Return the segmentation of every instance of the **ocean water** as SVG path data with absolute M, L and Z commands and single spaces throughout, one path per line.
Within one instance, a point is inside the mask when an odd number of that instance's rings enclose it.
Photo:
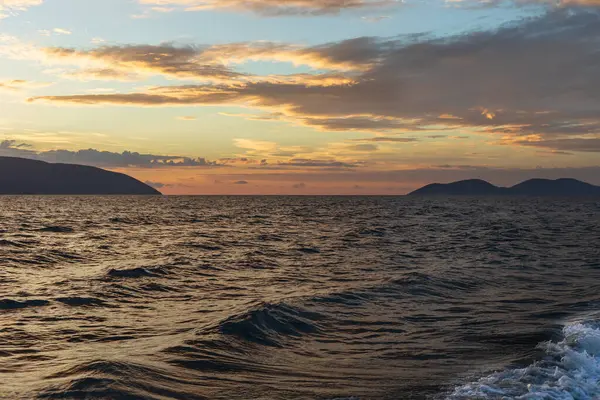
M 548 199 L 421 199 L 389 197 L 0 197 L 0 399 L 585 399 L 600 399 L 600 201 Z

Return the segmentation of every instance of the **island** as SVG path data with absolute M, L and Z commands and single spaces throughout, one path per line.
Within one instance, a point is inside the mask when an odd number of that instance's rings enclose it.
M 127 175 L 89 166 L 70 164 L 55 164 L 36 160 L 12 157 L 0 157 L 0 195 L 162 195 L 159 191 Z
M 543 179 L 531 179 L 523 182 L 511 187 L 500 187 L 483 180 L 477 179 L 466 180 L 445 184 L 436 183 L 425 186 L 409 194 L 409 196 L 523 196 L 553 196 L 560 197 L 569 196 L 573 197 L 592 196 L 600 196 L 600 186 L 596 186 L 575 179 L 567 178 L 555 179 L 557 180 Z

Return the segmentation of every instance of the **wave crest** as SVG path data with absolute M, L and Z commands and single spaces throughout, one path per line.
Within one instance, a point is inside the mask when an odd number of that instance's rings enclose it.
M 162 276 L 167 275 L 167 271 L 161 267 L 149 267 L 145 268 L 141 267 L 126 269 L 110 269 L 108 272 L 108 276 L 116 278 L 134 278 L 151 277 Z
M 232 336 L 251 342 L 267 346 L 282 347 L 285 337 L 298 337 L 308 334 L 313 334 L 319 332 L 321 328 L 318 322 L 323 317 L 316 313 L 307 311 L 298 307 L 293 307 L 284 303 L 276 304 L 272 304 L 266 303 L 260 307 L 240 315 L 229 318 L 220 324 L 219 329 L 221 334 Z
M 503 399 L 507 398 L 522 399 L 575 399 L 588 400 L 600 398 L 600 325 L 596 323 L 574 323 L 563 327 L 564 339 L 558 342 L 544 342 L 538 346 L 546 352 L 546 358 L 522 369 L 512 369 L 492 374 L 477 381 L 458 387 L 446 398 L 450 400 L 483 399 Z

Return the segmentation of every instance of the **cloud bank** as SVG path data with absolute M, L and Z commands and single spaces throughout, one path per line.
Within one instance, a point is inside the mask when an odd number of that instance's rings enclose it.
M 267 110 L 276 118 L 329 131 L 360 131 L 380 133 L 428 132 L 452 129 L 488 135 L 501 144 L 570 151 L 597 151 L 600 138 L 600 51 L 600 10 L 580 9 L 555 9 L 542 16 L 490 32 L 478 32 L 442 39 L 426 39 L 408 42 L 404 39 L 360 38 L 301 50 L 263 45 L 256 56 L 256 47 L 237 45 L 222 52 L 214 51 L 210 58 L 215 61 L 219 52 L 228 60 L 277 54 L 310 54 L 310 58 L 326 64 L 337 74 L 349 73 L 348 82 L 314 86 L 301 81 L 270 80 L 153 87 L 145 91 L 120 94 L 83 94 L 35 97 L 30 100 L 75 105 L 106 104 L 144 106 L 237 105 Z M 202 58 L 203 52 L 166 46 L 164 50 L 167 67 L 160 60 L 152 67 L 173 75 L 198 73 L 195 66 L 189 64 L 190 54 Z M 136 63 L 147 64 L 148 52 L 137 53 L 130 48 L 102 48 L 92 53 L 126 62 L 134 58 Z M 217 75 L 233 76 L 218 69 Z M 59 54 L 68 53 L 63 50 L 54 50 Z
M 56 150 L 38 151 L 34 150 L 31 145 L 7 139 L 0 142 L 0 156 L 17 157 L 26 158 L 55 163 L 60 163 L 90 165 L 107 168 L 120 168 L 127 167 L 150 168 L 187 167 L 212 167 L 220 165 L 217 162 L 209 161 L 204 158 L 193 158 L 177 156 L 165 155 L 141 154 L 137 152 L 125 151 L 121 153 L 88 149 L 75 151 L 60 149 Z

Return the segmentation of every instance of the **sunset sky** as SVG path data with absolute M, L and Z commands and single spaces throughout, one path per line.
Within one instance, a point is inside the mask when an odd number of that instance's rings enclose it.
M 55 162 L 88 164 L 127 173 L 170 194 L 402 194 L 426 183 L 479 177 L 504 186 L 533 177 L 574 177 L 600 185 L 600 0 L 578 2 L 467 0 L 0 0 L 0 156 L 20 156 Z

